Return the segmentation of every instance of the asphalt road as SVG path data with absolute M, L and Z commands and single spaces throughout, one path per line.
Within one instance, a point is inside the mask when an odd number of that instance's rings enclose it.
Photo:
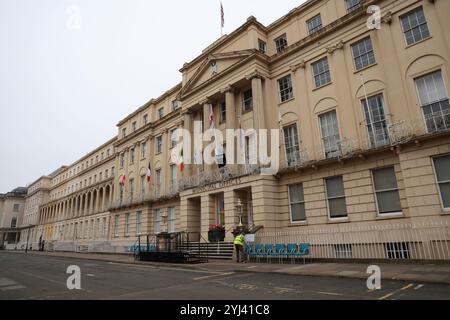
M 381 290 L 371 291 L 367 289 L 365 280 L 342 278 L 334 278 L 263 274 L 255 274 L 186 269 L 182 268 L 119 264 L 78 259 L 0 252 L 0 300 L 25 299 L 47 300 L 110 299 L 207 300 L 211 299 L 224 300 L 272 300 L 283 299 L 287 300 L 324 299 L 380 299 L 384 300 L 401 299 L 450 299 L 450 285 L 415 283 L 396 281 L 383 281 Z M 78 265 L 81 270 L 81 290 L 69 290 L 65 284 L 69 275 L 65 272 L 70 265 Z

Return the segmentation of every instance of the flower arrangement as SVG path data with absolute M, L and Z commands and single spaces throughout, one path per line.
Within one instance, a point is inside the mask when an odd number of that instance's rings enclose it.
M 209 228 L 210 232 L 212 230 L 224 230 L 225 228 L 224 226 L 220 225 L 211 225 Z

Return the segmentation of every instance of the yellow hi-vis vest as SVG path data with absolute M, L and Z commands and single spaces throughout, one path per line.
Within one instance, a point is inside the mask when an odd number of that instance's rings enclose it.
M 235 238 L 234 243 L 236 245 L 243 245 L 244 243 L 244 237 L 243 235 L 239 235 Z

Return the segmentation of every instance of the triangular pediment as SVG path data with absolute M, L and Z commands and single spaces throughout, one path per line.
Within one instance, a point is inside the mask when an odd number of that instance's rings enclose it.
M 244 50 L 240 51 L 224 53 L 217 53 L 211 54 L 205 58 L 186 83 L 183 87 L 183 93 L 184 93 L 215 77 L 229 68 L 236 64 L 245 59 L 254 53 L 254 50 Z

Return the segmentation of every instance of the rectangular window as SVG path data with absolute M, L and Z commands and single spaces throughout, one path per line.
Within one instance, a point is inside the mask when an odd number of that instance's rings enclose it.
M 139 210 L 136 214 L 136 235 L 140 235 L 142 232 L 142 212 L 140 211 Z
M 384 146 L 390 144 L 389 134 L 387 127 L 387 123 L 384 110 L 383 99 L 383 94 L 379 94 L 362 100 L 362 104 L 368 135 L 370 146 L 373 148 Z
M 394 213 L 398 213 L 402 211 L 398 187 L 394 167 L 386 167 L 388 168 L 376 169 L 372 170 L 372 174 L 377 202 L 377 207 L 380 214 Z
M 177 100 L 173 100 L 175 101 L 172 101 L 172 110 L 174 111 L 178 109 L 179 107 L 179 102 Z
M 176 185 L 177 175 L 177 166 L 175 165 L 170 165 L 170 175 L 171 183 L 175 183 Z
M 163 118 L 164 116 L 164 107 L 160 107 L 162 108 L 158 109 L 158 115 L 159 119 Z
M 322 23 L 321 16 L 322 15 L 318 14 L 317 15 L 313 17 L 307 21 L 308 33 L 311 34 L 321 29 L 322 27 Z
M 448 129 L 450 128 L 450 107 L 448 95 L 442 76 L 441 70 L 437 71 L 415 79 L 416 87 L 421 107 L 423 111 L 424 117 L 428 132 L 433 132 Z
M 426 19 L 422 7 L 418 7 L 418 8 L 400 17 L 401 21 L 402 28 L 404 35 L 406 43 L 408 46 L 427 38 L 431 36 L 428 28 Z
M 221 102 L 219 106 L 219 123 L 221 124 L 226 122 L 226 104 L 225 102 Z
M 347 13 L 350 13 L 356 10 L 361 7 L 361 5 L 360 0 L 345 0 L 346 4 Z
M 16 228 L 17 226 L 17 217 L 12 217 L 11 222 L 11 228 Z
M 143 117 L 143 124 L 144 126 L 148 124 L 148 114 L 145 114 Z
M 20 204 L 14 204 L 13 207 L 13 212 L 19 212 Z
M 104 218 L 102 220 L 102 236 L 106 236 L 107 234 L 107 220 L 108 219 Z
M 168 209 L 168 233 L 174 233 L 176 230 L 176 224 L 175 208 L 173 207 L 169 208 Z
M 123 169 L 125 164 L 125 155 L 123 152 L 120 156 L 120 168 Z
M 280 101 L 283 102 L 287 101 L 293 98 L 293 92 L 291 75 L 288 75 L 278 80 L 278 84 Z
M 174 129 L 169 132 L 170 136 L 170 148 L 174 148 L 177 144 L 178 136 L 177 137 L 178 130 L 176 129 Z
M 126 128 L 123 128 L 122 131 L 122 138 L 125 138 L 126 136 Z
M 130 224 L 130 213 L 126 213 L 128 214 L 125 214 L 125 236 L 129 236 L 130 234 L 129 230 Z
M 157 198 L 160 197 L 161 191 L 161 169 L 157 169 L 159 170 L 156 170 L 156 179 L 155 190 L 155 194 Z
M 385 244 L 386 253 L 389 260 L 390 259 L 409 259 L 409 248 L 408 243 L 402 242 L 398 243 L 389 243 Z
M 446 209 L 450 209 L 450 154 L 445 156 L 441 156 L 433 158 L 434 167 L 437 180 L 439 187 L 439 191 L 443 207 Z
M 331 219 L 336 218 L 342 218 L 347 217 L 347 212 L 345 196 L 343 181 L 342 176 L 330 178 L 325 179 L 326 185 L 326 193 L 328 204 L 329 215 Z
M 133 122 L 132 125 L 132 131 L 135 132 L 137 128 L 136 122 Z
M 315 87 L 316 88 L 318 88 L 327 84 L 331 82 L 331 77 L 327 57 L 325 57 L 311 64 L 314 79 Z
M 297 125 L 295 124 L 284 128 L 284 135 L 285 145 L 286 157 L 287 165 L 290 166 L 296 165 L 299 163 L 300 157 L 299 141 L 298 136 Z
M 354 62 L 356 70 L 360 70 L 369 66 L 376 63 L 373 48 L 370 37 L 367 37 L 351 45 Z
M 131 149 L 130 150 L 130 164 L 134 164 L 135 158 L 135 149 L 133 148 Z
M 112 167 L 111 170 L 111 176 L 114 177 L 115 175 L 115 167 Z
M 305 205 L 304 196 L 303 184 L 293 185 L 289 186 L 289 200 L 290 208 L 291 222 L 299 222 L 306 221 Z
M 162 136 L 158 136 L 157 138 L 156 136 L 156 154 L 160 154 L 162 151 Z
M 243 110 L 244 112 L 252 110 L 253 106 L 252 90 L 251 89 L 247 89 L 249 90 L 244 91 L 243 96 Z
M 147 144 L 148 143 L 145 142 L 141 143 L 141 159 L 145 159 L 146 158 L 147 148 Z
M 258 39 L 258 41 L 259 49 L 260 53 L 265 54 L 267 53 L 267 46 L 266 42 L 260 39 Z
M 155 209 L 154 214 L 154 234 L 158 234 L 160 233 L 161 219 L 161 209 L 157 208 L 159 209 Z
M 340 138 L 338 125 L 336 111 L 332 111 L 324 114 L 319 117 L 320 121 L 322 140 L 324 148 L 325 156 L 328 158 L 338 157 L 339 153 L 339 144 Z
M 283 35 L 275 39 L 275 41 L 276 49 L 278 53 L 284 50 L 288 45 L 287 39 L 287 35 L 285 34 L 283 34 Z
M 129 183 L 130 187 L 129 193 L 130 199 L 133 199 L 134 195 L 134 179 L 129 179 Z
M 145 174 L 144 176 L 143 174 L 140 178 L 141 195 L 141 196 L 145 194 L 146 178 Z
M 106 179 L 109 178 L 109 171 L 107 168 L 105 171 L 105 177 Z
M 119 215 L 115 215 L 114 220 L 114 236 L 117 237 L 119 236 Z

